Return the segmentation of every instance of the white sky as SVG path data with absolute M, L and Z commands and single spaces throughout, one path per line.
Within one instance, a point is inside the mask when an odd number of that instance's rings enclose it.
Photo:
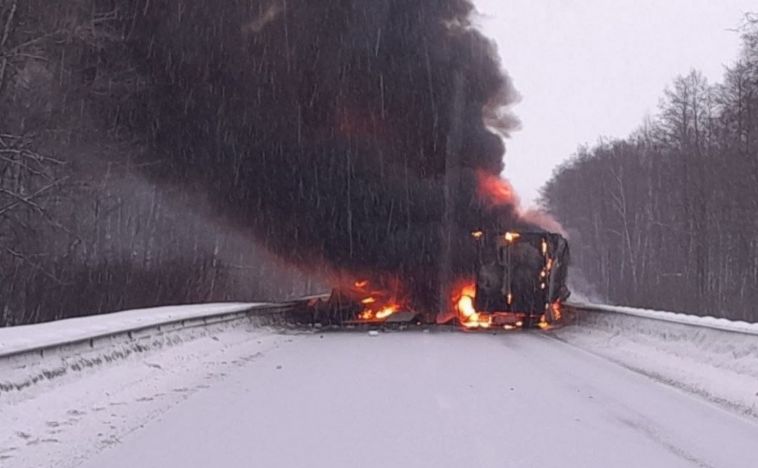
M 641 124 L 646 115 L 655 114 L 664 89 L 677 75 L 685 74 L 692 68 L 701 70 L 711 82 L 720 81 L 725 67 L 736 59 L 740 43 L 739 34 L 731 30 L 740 24 L 745 12 L 758 10 L 758 2 L 751 0 L 474 0 L 481 14 L 477 21 L 485 34 L 497 42 L 505 70 L 511 75 L 523 100 L 513 108 L 523 125 L 506 143 L 507 148 L 505 176 L 510 179 L 526 207 L 537 198 L 539 189 L 550 176 L 555 166 L 575 152 L 579 144 L 596 142 L 600 136 L 625 137 Z

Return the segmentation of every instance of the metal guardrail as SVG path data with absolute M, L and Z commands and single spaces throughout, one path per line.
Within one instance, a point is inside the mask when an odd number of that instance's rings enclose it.
M 570 322 L 581 325 L 582 317 L 589 313 L 606 314 L 614 314 L 654 321 L 665 322 L 689 327 L 758 336 L 758 324 L 711 317 L 705 317 L 679 313 L 641 309 L 629 307 L 582 303 L 566 303 L 565 305 L 571 315 Z
M 56 342 L 4 352 L 0 352 L 0 361 L 35 355 L 39 358 L 43 358 L 53 351 L 59 351 L 64 349 L 73 351 L 84 348 L 95 348 L 98 343 L 106 341 L 130 341 L 155 332 L 163 333 L 247 319 L 255 321 L 259 326 L 286 324 L 286 313 L 292 310 L 299 302 L 293 301 L 287 303 L 254 305 L 244 310 L 217 312 L 210 312 L 206 315 L 197 316 L 189 318 L 174 318 L 145 325 L 130 326 L 73 339 L 66 339 Z
M 103 342 L 127 342 L 143 338 L 150 335 L 166 333 L 247 319 L 261 326 L 281 326 L 293 322 L 290 314 L 311 300 L 322 299 L 327 296 L 320 295 L 303 298 L 281 303 L 272 303 L 253 305 L 243 310 L 215 312 L 189 318 L 174 318 L 145 325 L 129 326 L 73 339 L 64 339 L 60 341 L 37 346 L 32 345 L 28 347 L 4 352 L 0 351 L 0 361 L 14 360 L 26 356 L 40 359 L 53 352 L 68 351 L 73 352 L 84 349 L 93 349 Z M 649 311 L 631 308 L 582 303 L 566 303 L 566 324 L 580 324 L 587 313 L 617 314 L 690 326 L 758 336 L 758 325 L 719 319 L 707 318 L 675 313 Z

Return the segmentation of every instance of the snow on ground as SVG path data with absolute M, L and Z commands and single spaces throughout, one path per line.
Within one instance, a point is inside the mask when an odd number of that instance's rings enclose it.
M 45 381 L 19 391 L 0 393 L 0 466 L 4 468 L 73 467 L 107 447 L 119 444 L 122 440 L 168 411 L 252 361 L 260 359 L 267 353 L 287 343 L 291 338 L 238 322 L 235 327 L 215 325 L 199 336 L 185 336 L 173 346 L 166 346 L 132 354 L 123 359 L 87 372 L 78 373 L 74 378 L 64 378 Z
M 754 417 L 758 417 L 758 336 L 752 332 L 758 333 L 758 325 L 717 319 L 623 308 L 615 313 L 583 313 L 577 325 L 553 331 L 556 337 L 569 343 L 610 359 L 624 366 L 669 384 L 698 394 L 721 405 Z M 725 331 L 738 329 L 741 333 Z
M 147 351 L 181 344 L 232 327 L 243 325 L 261 325 L 275 320 L 275 316 L 251 314 L 243 312 L 252 309 L 270 310 L 270 304 L 208 304 L 193 306 L 175 306 L 137 310 L 28 326 L 0 329 L 0 335 L 6 354 L 0 353 L 0 401 L 14 400 L 22 389 L 25 396 L 29 387 L 49 388 L 52 381 L 77 379 L 96 372 L 99 367 Z
M 32 325 L 0 328 L 0 355 L 21 351 L 31 348 L 54 345 L 88 338 L 99 335 L 146 326 L 155 325 L 177 320 L 196 318 L 216 314 L 237 312 L 265 304 L 236 303 L 221 303 L 217 304 L 184 305 L 134 310 L 62 320 Z
M 76 350 L 73 356 L 47 354 L 37 362 L 8 365 L 0 361 L 0 384 L 11 375 L 22 377 L 50 371 L 64 361 L 81 370 L 0 391 L 0 467 L 86 468 L 222 466 L 226 468 L 254 466 L 279 467 L 304 466 L 354 467 L 538 466 L 758 467 L 758 421 L 750 416 L 758 416 L 758 337 L 621 313 L 584 313 L 578 325 L 547 332 L 473 333 L 441 331 L 368 334 L 364 332 L 290 333 L 256 327 L 254 322 L 242 320 L 149 335 L 140 341 L 104 343 L 103 349 Z M 108 315 L 106 329 L 157 313 L 153 310 L 128 312 L 124 323 Z M 20 336 L 52 337 L 45 327 L 75 330 L 74 325 L 45 324 Z M 99 360 L 96 367 L 81 366 L 92 359 Z M 204 307 L 186 313 L 207 314 Z
M 541 333 L 395 332 L 371 336 L 365 332 L 286 335 L 235 329 L 177 346 L 146 353 L 102 369 L 95 375 L 59 386 L 53 391 L 0 407 L 0 453 L 4 467 L 81 466 L 85 468 L 155 467 L 170 468 L 217 466 L 228 468 L 256 466 L 275 467 L 323 466 L 337 467 L 552 467 L 581 466 L 710 467 L 758 467 L 758 423 Z

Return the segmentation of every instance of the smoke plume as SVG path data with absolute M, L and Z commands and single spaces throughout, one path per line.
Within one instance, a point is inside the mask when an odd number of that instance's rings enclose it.
M 125 29 L 130 48 L 148 84 L 122 119 L 152 144 L 157 164 L 148 164 L 153 178 L 182 183 L 188 189 L 209 194 L 219 214 L 256 236 L 276 254 L 305 269 L 327 268 L 348 278 L 366 277 L 386 283 L 398 282 L 419 309 L 439 307 L 440 289 L 451 277 L 471 271 L 475 254 L 470 232 L 477 229 L 521 227 L 513 202 L 506 199 L 487 200 L 478 186 L 482 177 L 497 177 L 503 169 L 504 147 L 500 136 L 517 127 L 517 121 L 506 109 L 517 98 L 508 77 L 503 73 L 492 42 L 482 36 L 469 22 L 474 8 L 468 0 L 231 0 L 219 3 L 178 0 L 134 1 L 133 19 Z

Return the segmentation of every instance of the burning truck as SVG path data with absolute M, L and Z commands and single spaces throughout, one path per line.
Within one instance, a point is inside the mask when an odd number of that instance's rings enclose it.
M 546 232 L 494 232 L 474 231 L 472 236 L 477 244 L 476 277 L 474 283 L 464 286 L 457 298 L 456 305 L 459 322 L 467 328 L 488 328 L 494 326 L 531 328 L 547 325 L 561 320 L 561 304 L 571 295 L 566 283 L 569 260 L 569 248 L 566 239 L 559 234 Z
M 560 321 L 562 317 L 561 306 L 571 294 L 567 286 L 567 275 L 570 256 L 568 242 L 558 233 L 527 231 L 490 232 L 474 231 L 471 236 L 476 245 L 476 258 L 472 259 L 474 275 L 457 281 L 452 285 L 448 305 L 454 310 L 454 314 L 437 314 L 445 324 L 454 321 L 466 329 L 515 328 L 543 328 Z M 368 280 L 360 279 L 347 286 L 335 288 L 327 298 L 314 298 L 308 303 L 307 321 L 324 325 L 403 325 L 429 323 L 427 311 L 418 311 L 405 301 L 400 287 L 388 288 L 374 285 Z

